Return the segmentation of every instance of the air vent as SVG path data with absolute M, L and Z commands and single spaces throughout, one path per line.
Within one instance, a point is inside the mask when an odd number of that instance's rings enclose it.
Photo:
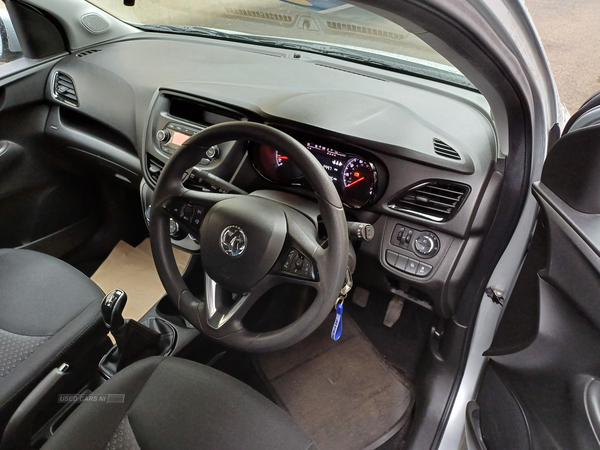
M 88 50 L 80 52 L 76 54 L 77 57 L 81 57 L 95 53 L 99 52 L 102 50 L 100 49 L 90 49 L 92 50 Z
M 444 222 L 449 220 L 459 211 L 470 191 L 470 187 L 466 185 L 458 183 L 440 180 L 436 180 L 423 183 L 410 188 L 406 191 L 397 199 L 388 205 L 391 209 L 437 222 Z
M 71 77 L 61 72 L 56 72 L 54 79 L 53 88 L 53 92 L 54 98 L 67 104 L 73 106 L 78 107 L 78 100 L 77 95 L 75 89 L 74 83 Z
M 293 19 L 290 15 L 267 12 L 238 8 L 226 7 L 225 9 L 227 13 L 235 15 L 239 15 L 259 19 L 270 20 L 285 23 L 291 23 Z
M 164 167 L 164 163 L 163 163 L 156 158 L 149 155 L 147 157 L 148 175 L 155 186 L 160 176 L 161 172 Z
M 378 38 L 385 38 L 398 40 L 402 40 L 407 36 L 385 30 L 366 27 L 356 25 L 352 23 L 345 23 L 339 22 L 327 21 L 327 27 L 332 30 L 350 32 L 363 34 L 377 37 Z
M 433 138 L 433 144 L 435 153 L 441 156 L 451 159 L 457 160 L 461 160 L 460 154 L 450 146 L 444 142 L 439 139 Z

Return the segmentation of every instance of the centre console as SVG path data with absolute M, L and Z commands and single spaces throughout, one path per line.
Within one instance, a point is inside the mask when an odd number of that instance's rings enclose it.
M 166 90 L 159 90 L 151 110 L 145 135 L 142 157 L 144 178 L 140 186 L 140 197 L 146 225 L 149 226 L 153 192 L 165 164 L 181 147 L 187 139 L 211 125 L 236 120 L 248 120 L 245 116 L 239 112 L 213 102 Z M 200 168 L 217 176 L 230 173 L 232 166 L 239 164 L 244 152 L 237 152 L 238 158 L 233 154 L 229 155 L 239 143 L 227 142 L 204 149 L 199 153 L 197 165 L 187 171 L 183 180 L 184 185 L 198 189 L 218 192 L 219 188 L 211 184 L 210 179 L 197 177 Z M 171 220 L 171 237 L 174 245 L 194 254 L 200 251 L 200 243 L 179 226 L 175 221 Z M 195 225 L 193 206 L 181 205 L 182 220 L 189 219 L 190 226 L 200 226 L 199 220 Z M 184 215 L 190 209 L 189 217 Z

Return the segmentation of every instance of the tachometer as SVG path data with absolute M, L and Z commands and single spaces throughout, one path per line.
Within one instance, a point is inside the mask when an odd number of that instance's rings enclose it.
M 257 161 L 260 167 L 260 171 L 267 179 L 280 183 L 290 183 L 301 179 L 303 175 L 299 168 L 290 160 L 288 156 L 282 153 L 278 150 L 264 144 L 259 147 Z
M 348 205 L 357 208 L 363 207 L 372 200 L 376 192 L 377 174 L 374 166 L 369 162 L 359 157 L 352 157 L 346 163 L 342 172 L 342 189 L 341 196 L 343 201 Z

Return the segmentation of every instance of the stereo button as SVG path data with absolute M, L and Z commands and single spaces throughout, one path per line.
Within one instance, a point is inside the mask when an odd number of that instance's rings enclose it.
M 169 131 L 165 129 L 160 129 L 156 134 L 156 138 L 159 142 L 164 143 L 168 142 L 170 138 L 170 133 Z

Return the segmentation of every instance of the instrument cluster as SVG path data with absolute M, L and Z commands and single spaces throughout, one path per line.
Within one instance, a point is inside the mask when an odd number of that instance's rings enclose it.
M 301 141 L 306 148 L 316 157 L 330 177 L 339 192 L 341 199 L 347 206 L 358 209 L 366 206 L 373 201 L 377 192 L 378 178 L 377 170 L 374 164 L 363 157 L 355 154 L 348 154 L 327 146 L 311 141 Z M 287 155 L 276 149 L 262 144 L 253 151 L 253 162 L 256 169 L 264 178 L 275 183 L 291 185 L 308 185 L 300 170 Z

